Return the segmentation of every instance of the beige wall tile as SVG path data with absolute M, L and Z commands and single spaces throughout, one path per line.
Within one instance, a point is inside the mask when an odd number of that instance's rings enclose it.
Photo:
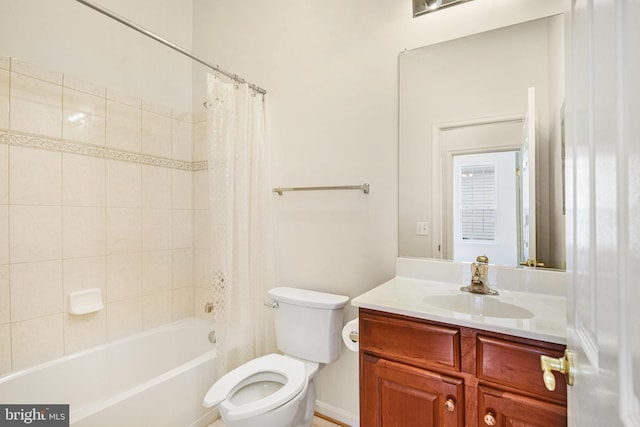
M 174 169 L 172 171 L 172 208 L 177 209 L 193 209 L 193 172 Z
M 128 106 L 134 107 L 140 110 L 142 106 L 142 102 L 140 98 L 126 93 L 118 90 L 107 88 L 106 91 L 106 95 L 107 99 L 113 101 L 124 104 Z
M 9 209 L 8 205 L 0 205 L 0 265 L 4 265 L 9 263 Z
M 199 209 L 204 210 L 209 209 L 209 201 L 208 170 L 198 171 L 193 172 L 193 187 L 194 209 Z
M 172 252 L 172 288 L 179 288 L 193 285 L 193 249 L 174 249 Z
M 118 102 L 107 100 L 106 109 L 106 146 L 111 148 L 124 150 L 137 153 L 141 152 L 141 109 L 138 107 L 134 107 Z
M 62 259 L 62 210 L 60 206 L 10 206 L 9 212 L 10 218 L 10 263 L 34 262 L 48 260 Z
M 193 135 L 193 148 L 192 155 L 193 161 L 199 161 L 206 160 L 209 158 L 206 133 L 207 131 L 207 122 L 205 121 L 194 122 L 192 127 Z
M 195 210 L 193 218 L 194 218 L 194 248 L 201 249 L 209 249 L 209 211 L 199 210 Z
M 147 101 L 143 99 L 141 107 L 143 111 L 149 112 L 169 118 L 173 117 L 172 109 L 159 104 Z
M 193 287 L 199 287 L 210 288 L 210 272 L 209 251 L 202 249 L 194 249 L 193 254 L 193 263 L 194 267 L 193 280 Z
M 91 257 L 89 258 L 76 258 L 63 260 L 63 281 L 64 303 L 64 311 L 68 313 L 69 299 L 69 293 L 79 291 L 95 288 L 101 289 L 103 302 L 106 301 L 106 257 Z
M 65 87 L 63 90 L 63 138 L 69 140 L 75 141 L 98 146 L 105 146 L 106 112 L 106 102 L 105 98 Z
M 146 154 L 170 158 L 172 154 L 172 118 L 165 116 L 142 110 L 142 152 Z
M 193 255 L 194 226 L 193 219 L 193 172 L 66 153 L 0 144 L 0 374 L 23 368 L 74 352 L 194 314 Z M 193 131 L 190 117 L 171 117 L 172 110 L 142 102 L 139 98 L 102 88 L 82 80 L 48 71 L 31 64 L 15 62 L 16 68 L 9 72 L 9 59 L 0 57 L 0 128 L 109 148 L 189 161 L 193 159 Z M 101 290 L 106 309 L 94 314 L 75 316 L 67 314 L 69 292 L 97 287 Z M 202 122 L 200 132 L 204 136 L 206 124 Z M 202 218 L 197 229 L 204 230 Z
M 63 355 L 63 314 L 56 314 L 54 315 L 41 317 L 12 324 L 12 346 L 13 368 L 15 370 L 21 369 L 54 359 Z
M 63 77 L 63 87 L 73 89 L 80 91 L 96 96 L 103 98 L 107 97 L 106 96 L 106 89 L 103 87 L 94 84 L 83 79 L 65 74 Z
M 63 158 L 62 187 L 62 195 L 63 205 L 70 206 L 92 206 L 96 207 L 105 206 L 105 190 L 106 182 L 105 159 L 64 153 Z
M 65 314 L 64 319 L 64 351 L 67 354 L 83 350 L 106 342 L 107 338 L 107 320 L 106 309 L 101 310 L 101 311 L 84 315 L 75 315 Z
M 62 84 L 63 77 L 62 73 L 50 70 L 39 65 L 24 61 L 15 58 L 11 58 L 11 71 L 49 82 L 58 85 Z
M 108 207 L 141 207 L 141 185 L 142 181 L 141 168 L 140 164 L 124 162 L 112 160 L 106 160 L 106 203 Z
M 135 298 L 127 300 L 111 303 L 107 305 L 107 338 L 110 341 L 127 336 L 142 330 L 142 298 Z
M 132 254 L 106 256 L 106 276 L 107 302 L 110 303 L 140 297 L 142 294 L 142 257 L 141 253 Z
M 144 251 L 149 251 L 168 250 L 172 249 L 171 223 L 172 219 L 172 211 L 169 209 L 142 209 L 143 216 L 142 225 L 142 247 Z
M 10 126 L 12 130 L 47 136 L 54 138 L 62 138 L 62 86 L 20 74 L 12 72 L 11 77 L 10 106 Z
M 0 69 L 6 70 L 10 70 L 10 57 L 7 57 L 0 55 Z
M 193 210 L 184 210 L 174 209 L 172 212 L 172 243 L 173 249 L 188 248 L 193 247 Z
M 184 288 L 174 289 L 173 292 L 173 321 L 178 320 L 183 318 L 188 317 L 194 316 L 194 292 L 193 287 L 182 287 Z
M 61 260 L 33 263 L 12 264 L 10 268 L 11 300 L 11 322 L 17 322 L 63 312 L 62 264 Z
M 215 312 L 207 313 L 205 312 L 204 308 L 207 303 L 212 301 L 212 292 L 210 287 L 208 288 L 194 288 L 194 314 L 196 317 L 211 321 L 214 321 Z
M 63 259 L 72 258 L 100 256 L 105 255 L 106 247 L 105 224 L 105 217 L 106 213 L 105 208 L 99 207 L 63 207 Z
M 142 226 L 141 209 L 131 208 L 107 208 L 106 224 L 107 254 L 112 254 L 135 253 L 140 252 L 142 248 Z
M 0 144 L 0 204 L 9 204 L 9 160 L 9 149 L 8 145 Z
M 192 130 L 192 126 L 190 121 L 186 122 L 179 119 L 173 119 L 172 134 L 172 158 L 185 161 L 192 161 L 193 153 Z
M 142 208 L 165 209 L 170 209 L 172 201 L 172 169 L 162 167 L 146 165 L 142 165 Z
M 9 90 L 10 72 L 6 70 L 0 70 L 0 128 L 5 129 L 9 129 Z
M 172 290 L 165 290 L 158 292 L 143 296 L 143 310 L 142 314 L 143 322 L 143 328 L 147 329 L 170 323 L 173 317 L 172 312 Z
M 145 252 L 142 254 L 143 262 L 143 273 L 142 284 L 143 288 L 142 292 L 144 296 L 166 290 L 170 290 L 172 286 L 171 282 L 172 278 L 172 251 L 156 251 L 152 252 Z
M 8 323 L 11 321 L 11 306 L 10 301 L 11 296 L 10 292 L 9 269 L 9 265 L 2 265 L 0 268 L 0 325 Z
M 4 325 L 0 325 L 0 376 L 7 373 L 11 372 L 12 368 L 11 355 L 11 327 L 8 323 Z
M 11 146 L 10 151 L 10 203 L 15 204 L 50 205 L 60 205 L 62 198 L 62 153 L 22 147 Z

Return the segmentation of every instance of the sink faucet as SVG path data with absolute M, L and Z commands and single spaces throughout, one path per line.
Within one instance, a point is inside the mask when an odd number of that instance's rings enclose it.
M 481 255 L 476 258 L 476 262 L 471 264 L 471 269 L 472 277 L 470 285 L 461 287 L 459 290 L 474 293 L 488 295 L 498 295 L 498 292 L 489 287 L 488 272 L 488 257 Z

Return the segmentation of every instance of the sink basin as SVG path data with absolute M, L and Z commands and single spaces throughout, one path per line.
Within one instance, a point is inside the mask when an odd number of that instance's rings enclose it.
M 423 302 L 433 307 L 448 310 L 455 312 L 488 317 L 520 319 L 528 319 L 534 316 L 532 312 L 517 305 L 503 302 L 491 296 L 468 294 L 457 294 L 453 295 L 437 295 L 425 297 Z

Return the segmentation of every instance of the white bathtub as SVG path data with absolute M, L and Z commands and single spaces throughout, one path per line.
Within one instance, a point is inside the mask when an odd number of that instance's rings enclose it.
M 215 355 L 215 345 L 209 342 L 208 335 L 212 328 L 210 322 L 194 318 L 189 318 L 48 362 L 0 378 L 0 403 L 38 404 L 70 404 L 70 422 L 72 427 L 108 427 L 119 426 L 130 427 L 153 426 L 181 427 L 207 425 L 217 417 L 217 413 L 205 409 L 200 402 L 213 382 Z

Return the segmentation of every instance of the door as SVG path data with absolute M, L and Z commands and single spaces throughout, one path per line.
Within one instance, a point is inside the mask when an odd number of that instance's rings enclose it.
M 473 261 L 479 255 L 486 255 L 492 264 L 503 265 L 518 265 L 518 248 L 517 221 L 519 216 L 517 207 L 516 150 L 476 154 L 456 155 L 453 160 L 453 206 L 451 215 L 453 232 L 452 241 L 454 261 Z
M 454 176 L 454 158 L 465 155 L 519 150 L 522 144 L 523 115 L 514 115 L 489 118 L 481 118 L 453 123 L 441 126 L 436 125 L 434 132 L 434 161 L 433 166 L 434 172 L 434 187 L 441 187 L 440 191 L 434 192 L 432 201 L 434 224 L 434 244 L 433 253 L 445 259 L 454 259 L 454 210 L 453 206 L 454 192 L 453 184 Z M 477 253 L 463 261 L 470 261 L 483 253 Z M 496 263 L 490 255 L 490 263 Z M 518 248 L 514 248 L 515 255 Z
M 535 263 L 537 254 L 536 245 L 536 161 L 537 116 L 535 92 L 534 86 L 528 89 L 528 95 L 527 112 L 524 123 L 524 142 L 520 151 L 521 189 L 521 212 L 519 216 L 520 225 L 519 252 L 519 262 L 526 262 L 530 261 Z
M 464 425 L 464 384 L 462 379 L 455 378 L 365 354 L 361 359 L 361 380 L 362 406 L 360 412 L 362 427 L 451 427 Z
M 567 227 L 568 315 L 568 347 L 575 355 L 575 384 L 568 391 L 569 426 L 640 426 L 640 296 L 640 153 L 640 50 L 637 45 L 640 38 L 640 2 L 633 0 L 573 0 L 569 14 L 567 105 Z

